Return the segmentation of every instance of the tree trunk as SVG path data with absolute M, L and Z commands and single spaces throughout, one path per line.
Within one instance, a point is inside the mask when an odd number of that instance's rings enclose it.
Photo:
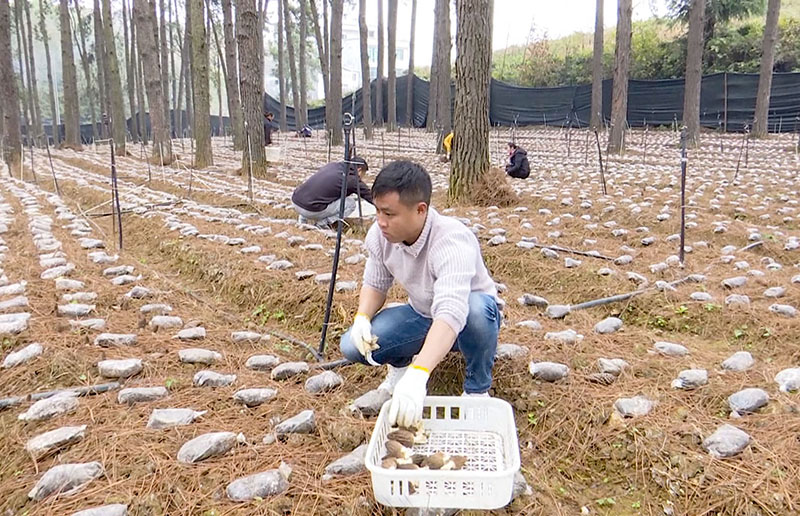
M 131 118 L 131 122 L 129 128 L 132 140 L 136 144 L 139 140 L 139 128 L 136 115 L 137 109 L 135 98 L 136 74 L 138 71 L 135 65 L 135 55 L 132 51 L 135 44 L 135 39 L 133 27 L 131 22 L 131 30 L 128 29 L 128 11 L 127 2 L 123 0 L 122 4 L 123 22 L 123 31 L 124 51 L 126 74 L 126 87 Z M 143 109 L 142 105 L 139 109 Z
M 435 126 L 445 135 L 451 131 L 452 125 L 451 80 L 451 45 L 450 0 L 437 0 L 437 7 L 436 20 L 439 25 L 437 32 L 438 49 L 437 54 L 437 90 L 434 97 L 437 104 Z M 443 152 L 443 148 L 439 148 L 439 152 Z
M 243 150 L 244 144 L 242 118 L 239 89 L 239 83 L 238 64 L 231 5 L 231 0 L 223 0 L 222 3 L 226 61 L 226 86 L 231 127 L 233 135 L 233 142 L 234 150 L 239 151 Z
M 359 28 L 360 50 L 361 69 L 362 85 L 362 116 L 364 127 L 365 139 L 372 139 L 373 132 L 371 106 L 370 69 L 369 65 L 368 42 L 368 29 L 366 21 L 366 0 L 359 0 Z
M 324 97 L 327 103 L 329 96 L 329 84 L 330 78 L 329 69 L 329 59 L 320 29 L 319 18 L 315 0 L 308 0 L 312 15 L 311 17 L 314 30 L 318 53 L 318 57 L 320 62 L 320 67 L 323 78 L 323 87 Z M 328 122 L 326 110 L 326 124 Z M 328 0 L 323 0 L 324 4 Z
M 55 99 L 55 87 L 53 79 L 49 40 L 49 36 L 46 28 L 44 4 L 39 0 L 40 26 L 40 30 L 44 46 L 47 69 L 48 87 L 51 121 L 51 129 L 53 141 L 59 143 L 58 128 L 59 117 Z M 90 106 L 94 107 L 93 101 L 94 97 L 93 94 L 90 98 Z M 82 25 L 80 25 L 80 16 L 78 16 L 78 22 L 82 32 Z M 94 124 L 93 126 L 93 137 L 96 138 Z M 83 45 L 85 49 L 85 39 Z M 87 78 L 87 85 L 89 83 Z
M 210 123 L 209 70 L 206 30 L 204 15 L 204 0 L 191 0 L 192 50 L 192 87 L 194 94 L 194 117 L 193 134 L 195 141 L 194 167 L 200 169 L 213 165 L 213 160 L 211 144 Z
M 162 104 L 164 112 L 164 120 L 169 122 L 169 98 L 170 94 L 169 81 L 169 57 L 167 43 L 166 21 L 167 7 L 164 0 L 159 0 L 159 29 L 158 48 L 160 52 L 161 70 L 161 85 L 163 93 L 163 100 Z
M 332 0 L 330 38 L 330 97 L 326 103 L 326 112 L 330 106 L 329 118 L 332 135 L 331 141 L 333 146 L 343 144 L 342 127 L 342 33 L 343 7 L 343 0 Z
M 116 154 L 122 156 L 126 155 L 126 121 L 120 74 L 111 13 L 110 0 L 103 0 L 103 17 L 105 48 L 105 61 L 107 80 L 109 87 L 109 98 L 111 106 L 111 132 L 114 142 Z
M 100 0 L 94 0 L 93 17 L 95 48 L 94 52 L 96 64 L 98 80 L 98 91 L 99 95 L 101 119 L 96 122 L 100 124 L 100 130 L 101 138 L 105 139 L 108 138 L 108 131 L 107 126 L 102 120 L 102 115 L 108 115 L 110 112 L 109 91 L 106 73 L 105 40 L 102 15 L 101 11 Z
M 293 105 L 295 117 L 294 118 L 295 123 L 294 130 L 297 131 L 300 127 L 301 117 L 299 113 L 299 89 L 295 56 L 295 52 L 293 40 L 293 28 L 291 16 L 291 11 L 289 7 L 289 0 L 283 0 L 283 16 L 286 46 L 288 53 L 288 59 L 290 71 L 291 87 Z
M 623 149 L 623 141 L 626 127 L 627 115 L 627 100 L 631 43 L 632 31 L 631 19 L 632 11 L 632 0 L 618 0 L 618 7 L 613 88 L 611 123 L 611 127 L 608 144 L 607 153 L 620 153 Z
M 64 93 L 64 107 L 65 143 L 77 149 L 81 147 L 78 100 L 77 81 L 72 42 L 72 36 L 68 4 L 68 0 L 60 0 L 60 24 L 62 59 L 62 77 Z
M 263 73 L 261 69 L 261 60 L 257 54 L 259 22 L 254 0 L 237 0 L 236 21 L 238 52 L 240 59 L 240 90 L 242 98 L 244 125 L 246 140 L 242 155 L 242 167 L 244 176 L 252 165 L 252 173 L 254 177 L 264 178 L 268 177 L 267 163 L 265 157 L 264 147 L 263 114 L 263 104 L 261 84 Z
M 407 76 L 406 114 L 405 121 L 408 127 L 414 127 L 414 96 L 413 92 L 414 78 L 414 56 L 415 38 L 416 12 L 417 0 L 412 0 L 411 24 L 409 46 L 409 62 Z
M 756 102 L 755 115 L 752 134 L 756 137 L 765 137 L 768 132 L 768 118 L 776 39 L 777 41 L 778 23 L 780 11 L 780 0 L 768 0 L 768 5 L 762 45 L 762 53 Z
M 299 58 L 300 104 L 299 106 L 300 120 L 299 124 L 301 128 L 308 123 L 307 90 L 307 71 L 306 54 L 307 50 L 306 41 L 308 36 L 307 17 L 307 0 L 300 0 L 299 40 Z
M 592 62 L 592 82 L 591 101 L 590 128 L 594 130 L 598 130 L 602 127 L 603 117 L 603 96 L 602 92 L 603 78 L 603 56 L 604 24 L 603 20 L 604 10 L 604 0 L 596 0 L 596 9 L 594 39 L 593 55 Z
M 437 65 L 438 61 L 439 39 L 438 35 L 439 29 L 438 16 L 437 18 L 438 8 L 437 4 L 434 9 L 434 27 L 433 42 L 431 58 L 431 62 L 427 111 L 426 128 L 427 132 L 433 132 L 435 129 L 435 122 L 437 118 L 436 110 L 438 106 L 435 98 L 438 86 L 438 74 Z
M 169 130 L 170 138 L 172 138 L 174 133 L 174 126 L 180 113 L 178 109 L 177 80 L 175 53 L 176 41 L 181 41 L 176 36 L 178 21 L 176 0 L 170 0 L 169 35 L 170 71 L 171 97 L 171 102 L 166 102 L 168 111 L 168 115 L 167 120 L 170 124 Z
M 144 145 L 148 145 L 149 138 L 147 128 L 147 119 L 146 114 L 149 110 L 145 100 L 145 81 L 144 66 L 140 57 L 134 60 L 134 71 L 136 86 L 138 113 L 136 119 L 139 129 L 139 133 L 141 141 Z M 137 49 L 132 49 L 135 53 Z M 152 122 L 151 124 L 151 132 L 152 130 Z
M 34 115 L 34 140 L 44 133 L 42 119 L 39 97 L 39 93 L 36 72 L 36 68 L 33 43 L 33 27 L 31 23 L 29 0 L 27 0 L 23 3 L 27 27 L 27 45 L 29 57 L 28 64 L 30 68 L 30 74 L 29 76 L 31 88 L 31 93 Z
M 23 57 L 23 47 L 24 49 L 22 34 L 23 28 L 21 10 L 21 4 L 15 1 L 14 22 L 15 22 L 17 46 L 17 58 L 19 69 L 21 90 L 19 90 L 19 99 L 21 103 L 22 116 L 25 129 L 26 135 L 30 135 L 31 131 L 31 121 L 33 116 L 30 101 L 30 97 L 27 93 L 28 88 L 26 84 L 26 79 L 28 74 Z
M 702 78 L 702 58 L 704 45 L 703 39 L 705 0 L 691 0 L 689 12 L 689 28 L 687 46 L 687 56 L 685 80 L 683 112 L 683 123 L 686 127 L 687 143 L 688 147 L 696 147 L 699 143 L 700 115 L 701 84 Z
M 26 93 L 27 108 L 30 118 L 30 124 L 27 128 L 28 143 L 31 144 L 33 135 L 36 131 L 36 111 L 34 102 L 35 92 L 31 83 L 31 70 L 28 45 L 28 36 L 25 24 L 24 15 L 22 5 L 24 0 L 16 0 L 15 2 L 18 31 L 20 40 L 18 42 L 21 47 L 23 58 L 21 64 L 25 70 L 24 75 L 25 79 L 22 83 Z
M 289 0 L 278 0 L 278 24 L 277 28 L 278 38 L 278 69 L 279 91 L 280 115 L 280 127 L 282 131 L 288 130 L 287 117 L 287 102 L 286 81 L 284 64 L 285 62 L 285 50 L 286 46 L 284 42 L 285 33 L 284 29 L 285 23 L 283 5 Z
M 397 131 L 397 116 L 396 77 L 397 79 L 396 68 L 397 55 L 396 48 L 397 18 L 398 0 L 388 0 L 387 40 L 388 54 L 387 58 L 388 62 L 387 106 L 388 124 L 388 131 Z
M 165 117 L 163 108 L 165 100 L 161 80 L 161 63 L 155 42 L 155 32 L 156 22 L 154 18 L 153 9 L 149 4 L 149 0 L 134 0 L 134 14 L 138 37 L 138 51 L 142 67 L 148 71 L 145 75 L 145 87 L 148 99 L 153 145 L 153 155 L 156 163 L 163 159 L 163 164 L 172 163 L 172 147 L 169 122 Z
M 384 122 L 383 91 L 384 49 L 384 23 L 383 8 L 384 0 L 377 0 L 378 13 L 377 34 L 377 66 L 375 96 L 375 113 L 374 117 L 375 123 L 378 127 L 382 126 Z
M 6 71 L 0 75 L 0 99 L 4 121 L 4 137 L 0 142 L 4 144 L 1 148 L 4 159 L 8 167 L 9 176 L 20 167 L 21 159 L 20 107 L 16 77 L 13 71 L 13 60 L 11 46 L 10 28 L 11 26 L 9 1 L 3 0 L 0 4 L 0 69 Z
M 182 57 L 187 63 L 184 70 L 185 96 L 185 106 L 187 117 L 187 123 L 186 130 L 193 131 L 194 126 L 194 106 L 192 77 L 193 57 L 192 44 L 193 38 L 192 33 L 191 10 L 191 0 L 186 2 L 185 7 L 185 51 Z
M 454 201 L 464 200 L 470 197 L 473 187 L 488 171 L 490 166 L 489 145 L 489 92 L 491 77 L 491 43 L 492 29 L 491 22 L 492 0 L 456 0 L 457 25 L 456 44 L 457 51 L 456 66 L 455 122 L 452 152 L 452 167 L 450 178 L 449 198 Z
M 79 0 L 75 0 L 74 2 L 80 39 L 75 38 L 78 49 L 86 85 L 86 92 L 90 109 L 93 142 L 99 138 L 97 127 L 97 114 L 95 102 L 97 98 L 93 87 L 92 80 L 91 68 L 88 56 L 88 52 L 85 31 L 80 11 Z M 52 82 L 52 76 L 49 49 L 49 45 L 42 8 L 42 0 L 39 0 L 41 18 L 40 20 L 47 61 L 48 75 L 48 79 L 50 90 L 50 99 L 51 109 L 53 113 L 53 120 L 57 120 L 55 103 L 54 88 Z M 54 141 L 57 141 L 55 130 L 53 134 Z

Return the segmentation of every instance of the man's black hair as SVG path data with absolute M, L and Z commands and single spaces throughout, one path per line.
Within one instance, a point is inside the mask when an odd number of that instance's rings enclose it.
M 391 162 L 380 171 L 373 184 L 371 191 L 373 198 L 393 192 L 398 193 L 401 201 L 409 207 L 419 202 L 424 202 L 430 206 L 432 187 L 431 178 L 426 170 L 419 164 L 409 161 L 400 160 Z
M 366 160 L 362 157 L 358 156 L 354 156 L 349 160 L 349 164 L 353 165 L 357 168 L 362 166 L 365 170 L 369 170 L 369 168 Z
M 515 149 L 519 147 L 513 142 L 508 142 L 508 146 Z

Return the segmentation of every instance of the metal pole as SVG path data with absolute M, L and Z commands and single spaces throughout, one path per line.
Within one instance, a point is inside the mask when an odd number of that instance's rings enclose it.
M 607 195 L 606 180 L 605 182 L 604 171 L 602 156 L 602 153 L 599 141 L 599 136 L 597 130 L 594 130 L 599 160 L 600 172 L 602 184 L 603 196 Z
M 686 141 L 687 131 L 685 126 L 681 132 L 680 140 L 681 148 L 681 221 L 679 257 L 681 265 L 684 265 L 685 251 L 685 200 L 686 180 L 687 158 Z
M 60 198 L 61 194 L 60 189 L 56 178 L 49 146 L 49 139 L 45 133 L 45 141 L 48 158 L 50 165 L 51 171 L 53 178 L 54 187 L 57 194 Z
M 319 355 L 324 355 L 326 336 L 329 323 L 338 266 L 344 222 L 344 216 L 345 202 L 347 187 L 347 182 L 351 166 L 349 157 L 350 135 L 354 121 L 353 115 L 349 113 L 345 113 L 343 117 L 343 125 L 345 136 L 345 165 L 343 169 L 342 185 L 341 188 L 336 243 L 333 260 L 333 266 L 330 280 L 320 343 L 318 351 Z
M 112 195 L 116 213 L 117 225 L 119 230 L 118 235 L 118 241 L 119 249 L 123 250 L 123 234 L 121 216 L 121 211 L 117 181 L 117 175 L 115 159 L 115 146 L 113 138 L 110 139 L 111 160 Z

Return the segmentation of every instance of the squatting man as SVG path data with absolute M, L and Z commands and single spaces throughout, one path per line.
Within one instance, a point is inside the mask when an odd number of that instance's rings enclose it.
M 421 419 L 429 374 L 451 350 L 460 352 L 465 358 L 466 376 L 463 385 L 464 395 L 487 396 L 492 383 L 492 371 L 501 321 L 495 284 L 487 271 L 476 236 L 460 221 L 440 214 L 430 206 L 432 188 L 430 176 L 421 165 L 407 161 L 395 161 L 384 167 L 376 177 L 371 190 L 378 217 L 364 240 L 368 252 L 357 314 L 350 329 L 341 338 L 341 351 L 350 361 L 377 366 L 385 364 L 389 367 L 386 379 L 379 387 L 392 395 L 389 414 L 390 424 L 410 426 Z M 408 303 L 382 309 L 389 289 L 395 281 L 409 294 Z

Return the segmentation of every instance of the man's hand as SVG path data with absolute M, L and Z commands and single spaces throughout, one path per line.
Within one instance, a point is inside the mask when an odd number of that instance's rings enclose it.
M 421 419 L 424 400 L 427 392 L 427 383 L 430 373 L 424 368 L 412 364 L 397 384 L 395 388 L 389 411 L 389 422 L 392 426 L 396 425 L 410 427 Z
M 350 335 L 356 348 L 372 365 L 379 365 L 371 359 L 371 352 L 379 348 L 376 336 L 372 335 L 370 319 L 364 313 L 357 313 L 350 331 Z

